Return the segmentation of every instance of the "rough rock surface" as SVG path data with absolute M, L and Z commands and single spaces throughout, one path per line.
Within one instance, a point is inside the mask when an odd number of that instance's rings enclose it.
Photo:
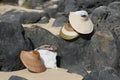
M 36 22 L 39 23 L 43 23 L 44 24 L 49 22 L 49 17 L 45 16 L 43 16 L 40 21 Z
M 56 15 L 56 19 L 53 24 L 53 26 L 57 27 L 61 27 L 65 25 L 66 24 L 68 20 L 67 19 L 63 13 L 57 13 Z
M 108 67 L 100 67 L 98 68 L 94 69 L 96 70 L 92 70 L 94 71 L 89 74 L 85 76 L 83 80 L 120 80 L 119 74 L 118 73 L 114 68 Z
M 94 9 L 100 6 L 104 5 L 105 6 L 114 1 L 120 1 L 118 0 L 60 0 L 58 6 L 58 12 L 64 12 L 65 16 L 69 15 L 69 12 L 81 10 L 85 10 L 88 11 L 89 14 L 93 12 Z M 116 5 L 115 8 L 117 7 L 117 9 L 119 9 L 118 5 L 119 6 L 118 2 L 117 4 L 113 4 L 111 5 Z M 67 16 L 66 18 L 68 18 Z
M 77 74 L 78 73 L 80 72 L 78 71 L 80 64 L 83 69 L 84 67 L 84 70 L 90 69 L 95 66 L 93 65 L 92 64 L 93 54 L 89 52 L 91 50 L 90 39 L 92 35 L 93 34 L 88 34 L 90 35 L 80 35 L 80 37 L 76 39 L 71 41 L 67 41 L 63 40 L 61 44 L 60 42 L 60 46 L 61 60 L 61 64 L 60 64 L 62 68 L 71 69 L 69 70 L 74 72 L 74 70 Z M 72 66 L 74 67 L 71 67 Z M 83 74 L 84 76 L 84 73 Z
M 51 17 L 54 18 L 57 12 L 58 6 L 58 1 L 60 0 L 30 0 L 30 4 L 29 4 L 31 8 L 32 6 L 32 9 L 43 10 L 48 14 L 51 19 Z M 39 2 L 39 3 L 38 4 L 38 2 Z M 41 6 L 41 4 L 42 4 L 42 5 Z
M 34 10 L 21 8 L 19 7 L 15 8 L 17 7 L 13 7 L 9 6 L 8 7 L 10 7 L 10 9 L 8 8 L 8 10 L 6 10 L 7 8 L 7 5 L 6 7 L 4 7 L 0 8 L 0 10 L 4 11 L 2 10 L 4 9 L 5 10 L 4 13 L 2 12 L 4 14 L 0 14 L 0 21 L 12 23 L 19 23 L 23 24 L 34 23 L 38 22 L 41 18 L 41 17 L 46 15 L 47 14 L 43 11 Z
M 28 80 L 22 77 L 16 76 L 12 76 L 7 80 Z
M 93 53 L 93 58 L 94 60 L 93 61 L 95 62 L 95 66 L 97 67 L 101 66 L 105 66 L 116 67 L 117 66 L 118 56 L 117 48 L 114 37 L 113 37 L 112 33 L 108 30 L 105 30 L 101 31 L 95 32 L 94 36 L 91 38 L 91 45 L 90 43 L 92 50 L 91 48 L 92 55 Z
M 120 1 L 118 0 L 60 0 L 59 3 L 59 9 L 60 11 L 64 11 L 65 14 L 69 14 L 70 11 L 74 11 L 83 9 L 89 11 L 91 14 L 91 11 L 98 7 L 103 5 L 107 5 L 112 2 L 115 1 Z M 62 7 L 61 8 L 61 6 L 62 6 Z
M 58 47 L 58 53 L 60 60 L 59 64 L 61 68 L 65 68 L 68 69 L 68 72 L 80 74 L 84 76 L 87 74 L 86 70 L 90 70 L 97 69 L 97 73 L 96 71 L 94 71 L 90 74 L 88 74 L 88 77 L 85 77 L 84 80 L 89 80 L 93 79 L 94 80 L 98 80 L 98 78 L 101 80 L 117 80 L 119 79 L 118 75 L 114 69 L 113 68 L 115 68 L 119 70 L 120 64 L 120 53 L 119 55 L 120 49 L 120 45 L 119 47 L 120 41 L 120 2 L 112 2 L 113 0 L 64 0 L 60 0 L 59 5 L 52 6 L 52 5 L 57 3 L 54 3 L 46 2 L 42 8 L 40 7 L 35 7 L 38 8 L 45 9 L 46 14 L 41 14 L 45 16 L 51 17 L 56 17 L 56 22 L 55 20 L 54 25 L 61 26 L 67 21 L 66 17 L 67 18 L 70 11 L 74 11 L 83 9 L 88 11 L 92 20 L 94 24 L 94 29 L 93 33 L 86 35 L 84 35 L 80 34 L 80 35 L 77 39 L 69 41 L 63 39 L 59 37 L 56 37 L 46 30 L 38 26 L 34 26 L 30 28 L 24 28 L 25 30 L 25 34 L 31 42 L 31 46 L 32 48 L 36 48 L 42 45 L 46 44 L 50 45 L 54 45 Z M 18 21 L 18 23 L 33 23 L 39 20 L 39 21 L 44 22 L 44 19 L 48 20 L 47 19 L 47 17 L 46 18 L 41 17 L 40 15 L 35 14 L 37 18 L 33 19 L 33 17 L 29 17 L 27 12 L 24 12 L 24 10 L 22 10 L 21 14 L 26 14 L 24 15 L 28 17 L 23 18 L 25 16 L 21 16 L 17 15 L 14 21 L 14 15 L 13 18 L 13 22 Z M 4 13 L 1 14 L 4 21 L 9 21 L 10 21 L 9 16 L 9 15 L 13 14 L 14 10 L 10 11 L 9 9 L 10 12 L 8 12 L 9 14 L 5 20 Z M 6 70 L 10 67 L 5 68 L 6 66 L 5 67 L 1 66 L 1 70 Z M 4 55 L 0 58 L 1 62 L 3 60 L 4 62 Z M 101 69 L 100 66 L 110 66 Z M 21 17 L 22 19 L 19 20 L 19 17 Z M 47 10 L 47 6 L 49 7 Z M 114 0 L 115 1 L 117 1 L 118 0 Z M 111 67 L 113 67 L 112 68 L 108 68 Z M 22 47 L 23 48 L 26 46 Z
M 119 47 L 120 41 L 120 27 L 117 27 L 112 30 L 113 32 L 113 34 L 115 38 L 116 43 L 118 50 L 119 53 L 120 49 L 120 45 Z
M 26 36 L 30 39 L 33 44 L 33 47 L 36 48 L 42 45 L 48 44 L 49 45 L 54 45 L 58 47 L 58 38 L 52 34 L 48 31 L 44 29 L 39 27 L 40 26 L 32 26 L 31 28 L 27 28 L 27 27 L 24 28 Z
M 29 6 L 32 8 L 34 8 L 43 4 L 45 2 L 50 0 L 29 0 Z
M 1 1 L 8 4 L 13 4 L 11 5 L 16 4 L 17 4 L 18 0 L 0 0 Z
M 120 2 L 115 2 L 111 3 L 107 6 L 101 6 L 97 8 L 92 12 L 91 17 L 92 20 L 96 27 L 95 26 L 96 30 L 102 30 L 106 28 L 111 31 L 113 31 L 111 30 L 117 27 L 120 27 L 119 25 L 120 19 L 120 15 L 119 17 L 120 13 L 120 10 L 119 12 L 120 9 L 119 10 L 120 5 Z
M 20 60 L 19 55 L 22 49 L 23 50 L 31 50 L 32 48 L 29 41 L 24 35 L 24 30 L 22 26 L 23 25 L 17 24 L 12 24 L 4 22 L 0 22 L 0 70 L 5 71 L 10 71 L 17 70 L 25 68 L 24 67 L 21 61 Z
M 120 18 L 119 18 L 120 16 L 119 16 L 120 14 L 119 10 L 120 4 L 120 2 L 115 2 L 111 3 L 107 6 L 102 6 L 97 8 L 92 12 L 91 17 L 92 20 L 95 26 L 95 31 L 100 31 L 100 32 L 104 30 L 105 31 L 107 31 L 107 34 L 109 32 L 112 38 L 112 35 L 114 39 L 112 44 L 109 45 L 113 46 L 113 50 L 111 46 L 112 52 L 111 51 L 108 53 L 112 53 L 111 56 L 111 58 L 113 53 L 114 55 L 112 56 L 114 56 L 113 60 L 116 62 L 119 63 L 116 61 L 115 60 L 115 55 L 118 56 L 117 58 L 116 56 L 117 61 L 118 59 L 119 55 L 120 57 L 119 53 L 120 49 L 119 44 L 120 44 L 119 39 L 119 34 L 120 34 L 119 30 L 120 26 L 118 25 L 120 25 L 119 21 L 120 23 Z M 116 45 L 116 49 L 115 47 L 114 45 Z M 115 66 L 120 65 L 118 64 Z M 109 46 L 108 48 L 110 48 Z M 109 56 L 110 58 L 110 55 Z
M 69 17 L 66 17 L 69 13 L 71 11 L 83 10 L 87 10 L 89 12 L 87 13 L 92 13 L 94 9 L 100 6 L 106 6 L 110 3 L 114 1 L 120 1 L 118 0 L 89 0 L 91 1 L 87 0 L 30 0 L 29 2 L 29 6 L 33 9 L 44 10 L 47 15 L 48 13 L 48 17 L 56 18 L 54 17 L 58 14 L 56 13 L 58 13 L 62 12 L 66 15 L 62 16 L 63 21 L 64 19 L 65 21 L 65 17 L 66 19 Z M 111 8 L 119 9 L 119 3 L 117 2 L 118 3 L 113 3 L 109 5 Z M 56 21 L 61 21 L 61 17 L 59 16 L 60 17 L 56 17 L 57 18 L 55 22 L 56 24 L 54 25 L 60 26 L 64 26 L 57 23 L 59 22 Z M 103 17 L 105 17 L 106 14 L 107 17 L 107 15 L 106 13 Z M 41 19 L 40 18 L 40 17 L 37 16 L 37 18 Z M 63 22 L 60 23 L 63 24 L 64 24 L 64 20 Z M 32 16 L 34 16 L 33 14 Z M 109 13 L 109 10 L 108 11 Z
M 88 74 L 86 69 L 84 68 L 85 67 L 80 64 L 77 64 L 77 66 L 75 65 L 73 65 L 68 68 L 68 72 L 70 73 L 74 73 L 79 74 L 83 76 L 86 76 Z

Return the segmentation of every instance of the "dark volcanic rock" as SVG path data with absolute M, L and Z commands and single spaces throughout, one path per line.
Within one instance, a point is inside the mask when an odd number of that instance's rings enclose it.
M 120 51 L 120 45 L 119 47 L 120 43 L 120 27 L 117 27 L 113 29 L 113 34 L 115 38 L 116 43 L 118 51 L 119 53 Z M 118 54 L 119 58 L 118 62 L 119 63 L 117 64 L 119 69 L 120 65 L 120 54 Z
M 42 4 L 42 0 L 31 0 L 29 1 L 29 5 L 31 8 L 35 8 L 37 6 Z
M 93 22 L 96 26 L 97 28 L 95 29 L 101 29 L 101 30 L 106 28 L 111 31 L 113 29 L 116 27 L 118 27 L 120 23 L 119 24 L 120 20 L 120 15 L 119 17 L 120 13 L 118 6 L 119 8 L 120 6 L 120 2 L 114 2 L 110 4 L 109 3 L 108 7 L 106 6 L 102 6 L 95 9 L 92 13 L 92 14 L 91 18 Z
M 118 60 L 117 46 L 116 45 L 115 40 L 112 34 L 109 30 L 102 30 L 104 31 L 99 31 L 95 33 L 91 40 L 91 45 L 93 49 L 91 50 L 93 50 L 92 53 L 94 56 L 94 60 L 93 61 L 95 62 L 95 66 L 97 67 L 101 66 L 105 66 L 116 67 Z
M 50 0 L 30 0 L 29 2 L 29 6 L 32 8 L 34 8 L 43 4 L 45 2 Z
M 92 15 L 95 16 L 93 15 L 98 16 L 96 17 L 101 19 L 94 19 L 94 20 L 96 24 L 96 21 L 103 19 L 110 15 L 111 11 L 110 11 L 104 7 L 103 9 L 99 8 L 98 10 L 94 11 L 93 10 L 98 7 L 101 6 L 105 6 L 114 1 L 120 1 L 118 0 L 60 0 L 59 3 L 58 11 L 60 12 L 64 12 L 65 15 L 63 16 L 69 15 L 70 12 L 75 11 L 82 10 L 86 10 L 90 15 L 93 11 L 93 14 L 95 11 L 95 14 Z M 119 2 L 115 2 L 115 3 L 110 4 L 111 7 L 115 9 L 119 9 Z M 111 16 L 111 17 L 109 20 L 111 24 L 108 25 L 111 25 L 112 24 L 111 18 L 112 18 L 115 16 Z M 60 19 L 61 20 L 60 16 L 59 18 L 57 18 L 55 23 Z M 108 23 L 105 24 L 107 24 L 109 23 L 106 21 L 104 21 Z M 118 15 L 117 13 L 116 11 L 116 15 Z M 116 16 L 116 18 L 118 17 L 120 16 Z M 111 14 L 115 15 L 114 13 Z M 117 23 L 112 23 L 114 24 L 115 24 Z M 68 18 L 67 16 L 66 18 Z M 63 20 L 65 20 L 64 18 Z M 116 20 L 115 18 L 114 20 Z
M 17 4 L 18 0 L 0 0 L 3 1 L 4 3 L 11 4 Z
M 69 14 L 70 11 L 77 11 L 78 9 L 77 2 L 74 0 L 64 0 L 66 1 L 62 4 L 66 7 L 65 8 L 64 10 L 65 14 Z
M 80 37 L 76 39 L 71 41 L 67 41 L 63 40 L 63 41 L 61 40 L 62 43 L 60 45 L 60 50 L 59 48 L 60 52 L 59 52 L 61 55 L 60 54 L 61 58 L 61 62 L 60 67 L 68 69 L 68 72 L 72 72 L 83 75 L 84 77 L 87 73 L 86 70 L 89 69 L 91 69 L 93 66 L 91 62 L 93 58 L 92 53 L 89 53 L 89 49 L 91 49 L 91 46 L 89 45 L 90 43 L 90 38 L 92 34 L 88 35 L 80 35 Z
M 22 77 L 16 76 L 12 76 L 7 80 L 28 80 Z
M 90 13 L 96 8 L 103 5 L 107 5 L 112 2 L 115 1 L 120 1 L 118 0 L 60 0 L 59 3 L 59 9 L 60 11 L 64 11 L 65 14 L 69 14 L 70 11 L 82 10 L 83 9 L 89 11 Z
M 57 12 L 58 6 L 58 1 L 60 0 L 30 0 L 29 3 L 29 5 L 32 9 L 43 10 L 47 13 L 50 18 L 53 17 L 51 18 L 55 18 L 55 16 L 58 11 Z
M 86 76 L 88 74 L 87 71 L 88 70 L 85 70 L 84 66 L 83 66 L 80 64 L 75 64 L 77 65 L 73 65 L 68 68 L 68 72 L 73 73 L 79 74 L 83 76 Z
M 110 67 L 100 67 L 94 70 L 89 74 L 85 76 L 83 80 L 120 80 L 120 78 L 118 72 L 114 69 Z
M 48 23 L 50 18 L 46 16 L 43 16 L 39 22 L 37 23 Z
M 103 64 L 109 65 L 107 64 L 108 63 L 111 63 L 109 64 L 110 67 L 110 65 L 115 67 L 116 66 L 119 64 L 116 65 L 117 62 L 118 64 L 118 58 L 120 56 L 119 53 L 120 49 L 119 44 L 120 44 L 119 40 L 119 36 L 120 32 L 119 33 L 120 28 L 119 30 L 120 24 L 120 15 L 119 17 L 120 13 L 119 9 L 120 5 L 120 2 L 115 2 L 111 3 L 107 6 L 103 6 L 96 8 L 92 13 L 92 17 L 91 15 L 92 20 L 95 25 L 95 29 L 96 31 L 100 31 L 100 34 L 104 32 L 102 31 L 107 31 L 104 33 L 108 32 L 107 33 L 109 32 L 110 33 L 109 37 L 109 39 L 111 34 L 111 38 L 113 37 L 114 39 L 110 41 L 109 46 L 110 47 L 106 47 L 110 50 L 109 51 L 108 53 L 107 51 L 107 56 L 109 52 L 109 55 L 107 63 L 103 60 L 106 60 L 107 58 L 106 59 L 102 60 L 102 57 L 101 60 L 102 61 L 105 63 L 102 63 L 101 61 L 102 65 Z M 96 44 L 97 39 L 98 40 L 96 37 L 96 41 L 93 39 L 91 39 L 95 41 L 92 42 Z M 99 49 L 98 51 L 95 52 L 100 52 L 105 53 Z M 110 55 L 112 60 L 110 60 L 111 61 L 113 62 L 109 62 L 108 61 L 109 61 L 110 58 Z M 98 60 L 100 59 L 100 57 L 98 58 L 95 59 Z M 96 49 L 97 44 L 96 46 L 94 46 Z M 102 54 L 98 55 L 101 56 L 102 56 Z M 105 46 L 103 47 L 107 50 L 105 47 Z M 101 46 L 102 48 L 102 45 L 98 45 Z M 103 44 L 105 45 L 107 43 Z M 100 62 L 99 63 L 97 64 L 100 64 Z M 105 42 L 105 40 L 103 41 Z M 108 40 L 107 42 L 109 42 Z M 101 43 L 103 43 L 102 41 Z M 116 55 L 117 57 L 115 57 Z
M 118 46 L 118 47 L 120 51 L 120 45 L 119 47 L 120 41 L 120 27 L 117 27 L 113 29 L 113 34 L 115 38 L 117 46 Z
M 19 55 L 22 49 L 23 50 L 30 50 L 32 49 L 30 43 L 26 37 L 24 35 L 24 31 L 22 25 L 18 24 L 12 24 L 4 22 L 0 22 L 0 70 L 5 71 L 10 71 L 17 70 L 25 68 L 24 67 L 21 61 L 20 60 Z
M 45 44 L 49 45 L 53 45 L 58 47 L 58 38 L 52 34 L 48 31 L 44 29 L 39 27 L 40 26 L 32 26 L 34 27 L 30 28 L 25 27 L 24 30 L 25 28 L 25 33 L 28 38 L 30 39 L 33 44 L 34 48 L 36 48 L 42 45 L 46 45 Z
M 106 28 L 106 24 L 105 26 L 106 22 L 105 24 L 106 19 L 109 15 L 110 13 L 108 9 L 108 7 L 104 6 L 103 6 L 96 8 L 93 12 L 91 18 L 93 22 L 96 26 L 95 27 L 96 30 L 102 30 Z
M 117 67 L 118 59 L 119 56 L 116 43 L 115 38 L 114 38 L 112 33 L 109 30 L 105 29 L 107 30 L 98 31 L 97 30 L 91 39 L 92 34 L 90 35 L 79 35 L 81 36 L 77 39 L 72 41 L 63 41 L 61 40 L 62 42 L 60 46 L 60 50 L 59 48 L 61 55 L 61 64 L 60 64 L 62 68 L 67 68 L 68 70 L 68 72 L 72 72 L 83 75 L 84 77 L 87 73 L 86 74 L 86 70 L 90 70 L 95 69 L 100 66 L 104 66 Z
M 45 9 L 46 13 L 48 13 L 49 17 L 54 18 L 55 18 L 55 16 L 57 12 L 57 6 L 53 7 L 55 6 L 51 7 L 51 6 Z
M 56 19 L 53 24 L 53 26 L 57 27 L 61 27 L 65 25 L 68 20 L 67 19 L 63 13 L 57 13 L 56 18 Z
M 115 1 L 117 2 L 113 2 L 108 5 L 109 8 L 120 11 L 120 1 Z
M 76 64 L 77 67 L 78 64 L 82 64 L 82 63 L 81 59 L 82 61 L 84 57 L 83 58 L 84 52 L 85 45 L 86 47 L 88 42 L 84 40 L 80 39 L 78 40 L 74 42 L 75 41 L 71 42 L 66 42 L 66 41 L 62 43 L 60 48 L 61 58 L 61 67 L 66 68 L 72 67 L 71 66 Z
M 41 18 L 42 16 L 47 15 L 43 12 L 31 10 L 26 11 L 28 10 L 26 9 L 20 9 L 12 8 L 12 9 L 8 11 L 1 15 L 0 16 L 0 21 L 12 23 L 19 23 L 23 24 L 34 23 L 38 22 Z

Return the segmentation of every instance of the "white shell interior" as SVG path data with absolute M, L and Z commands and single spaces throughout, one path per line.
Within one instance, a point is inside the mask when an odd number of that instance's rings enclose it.
M 84 15 L 88 16 L 88 13 L 87 12 L 82 10 L 83 11 L 79 11 L 73 12 L 73 13 L 80 16 Z

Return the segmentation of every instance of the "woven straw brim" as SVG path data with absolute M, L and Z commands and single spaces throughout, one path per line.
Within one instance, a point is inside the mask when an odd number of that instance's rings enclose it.
M 20 58 L 23 63 L 27 69 L 33 72 L 40 73 L 40 72 L 44 72 L 46 69 L 44 64 L 40 58 L 41 57 L 37 54 L 34 54 L 34 51 L 28 51 L 30 52 L 26 51 L 22 51 L 20 55 Z
M 59 34 L 62 38 L 67 40 L 71 40 L 78 37 L 79 35 L 77 32 L 73 31 L 68 31 L 63 27 L 65 26 L 63 26 L 60 31 L 60 34 Z
M 69 21 L 73 29 L 77 32 L 83 34 L 88 34 L 92 32 L 93 30 L 93 24 L 91 20 L 90 19 L 89 17 L 87 20 L 82 20 L 84 19 L 80 16 L 73 13 L 75 12 L 70 12 L 69 19 Z

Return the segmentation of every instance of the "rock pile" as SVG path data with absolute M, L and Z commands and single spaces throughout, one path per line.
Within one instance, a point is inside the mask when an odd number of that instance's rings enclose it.
M 100 67 L 94 70 L 94 71 L 89 74 L 85 76 L 83 80 L 120 80 L 120 78 L 118 72 L 114 69 L 110 67 Z
M 21 61 L 20 60 L 19 55 L 22 49 L 23 50 L 30 50 L 32 49 L 31 44 L 27 37 L 25 36 L 23 27 L 21 26 L 23 25 L 17 24 L 14 23 L 13 25 L 12 23 L 0 22 L 0 70 L 5 71 L 12 71 L 17 70 L 25 68 L 24 67 Z
M 66 16 L 68 15 L 70 11 L 82 10 L 86 10 L 90 13 L 92 13 L 92 11 L 96 8 L 100 6 L 104 6 L 103 5 L 105 6 L 114 1 L 120 1 L 118 0 L 89 0 L 91 1 L 87 0 L 26 0 L 27 3 L 25 3 L 25 6 L 27 6 L 27 9 L 29 5 L 29 8 L 40 10 L 44 10 L 44 11 L 47 15 L 47 16 L 45 15 L 41 17 L 46 17 L 47 20 L 45 22 L 47 23 L 49 19 L 49 18 L 53 17 L 51 18 L 56 18 L 56 20 L 53 25 L 54 26 L 60 27 L 64 25 L 67 21 L 68 17 Z M 16 5 L 15 3 L 19 1 L 17 0 L 13 0 L 15 1 L 9 0 L 2 0 L 3 2 L 8 3 L 12 3 Z M 38 17 L 39 19 L 40 21 L 40 17 Z
M 46 13 L 42 10 L 38 10 L 40 11 L 36 10 L 24 9 L 24 8 L 9 6 L 2 6 L 0 9 L 2 12 L 0 15 L 0 21 L 12 23 L 28 24 L 32 23 L 35 23 L 39 21 L 40 21 L 40 19 L 44 16 L 46 16 Z
M 57 8 L 56 19 L 59 24 L 60 21 L 59 27 L 63 22 L 67 21 L 67 16 L 70 11 L 78 10 L 83 9 L 87 10 L 90 14 L 90 18 L 91 18 L 94 24 L 94 31 L 90 34 L 86 35 L 80 34 L 80 36 L 76 39 L 69 41 L 63 39 L 58 36 L 58 37 L 55 36 L 46 30 L 37 26 L 34 26 L 30 28 L 25 27 L 23 30 L 23 27 L 19 24 L 15 24 L 18 23 L 32 23 L 36 22 L 42 18 L 42 15 L 46 17 L 47 16 L 52 17 L 51 13 L 49 14 L 45 12 L 45 16 L 44 13 L 34 12 L 22 10 L 18 11 L 15 9 L 13 9 L 7 12 L 0 14 L 0 20 L 3 22 L 0 22 L 0 70 L 5 71 L 18 70 L 24 68 L 23 64 L 20 62 L 19 55 L 21 50 L 30 50 L 38 47 L 45 44 L 57 46 L 60 60 L 58 64 L 61 68 L 65 68 L 68 69 L 68 72 L 72 72 L 80 74 L 84 76 L 84 80 L 120 80 L 119 76 L 120 60 L 120 54 L 119 56 L 120 48 L 120 15 L 120 3 L 119 1 L 115 2 L 112 2 L 112 0 L 90 0 L 92 1 L 84 0 L 60 0 L 59 5 L 61 5 L 62 6 Z M 11 18 L 9 17 L 13 14 L 19 14 L 21 15 L 16 15 Z M 87 72 L 87 70 L 92 70 L 92 71 L 89 75 Z M 79 5 L 84 4 L 86 5 L 81 6 Z M 54 23 L 55 26 L 58 23 Z

